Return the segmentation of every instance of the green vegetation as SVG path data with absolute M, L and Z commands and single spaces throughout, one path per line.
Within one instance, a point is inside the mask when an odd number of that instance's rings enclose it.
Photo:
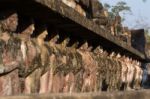
M 108 9 L 110 18 L 114 18 L 115 16 L 120 14 L 122 12 L 131 12 L 131 10 L 129 6 L 128 6 L 126 2 L 122 1 L 119 1 L 116 5 L 112 6 L 106 3 L 104 4 L 104 8 L 107 9 Z M 124 17 L 123 20 L 121 21 L 124 21 Z

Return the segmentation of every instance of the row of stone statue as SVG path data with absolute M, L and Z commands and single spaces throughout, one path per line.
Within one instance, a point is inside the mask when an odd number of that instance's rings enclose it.
M 67 92 L 71 93 L 76 92 L 88 92 L 107 91 L 118 90 L 139 89 L 140 87 L 142 76 L 142 71 L 140 62 L 125 56 L 121 56 L 120 54 L 116 54 L 113 52 L 110 54 L 105 51 L 100 47 L 98 47 L 94 50 L 91 50 L 91 47 L 89 47 L 88 42 L 84 42 L 77 50 L 78 42 L 74 43 L 71 47 L 66 47 L 70 40 L 69 37 L 65 38 L 60 44 L 57 43 L 60 38 L 59 33 L 48 33 L 46 26 L 43 26 L 41 31 L 37 37 L 31 38 L 31 36 L 36 29 L 33 19 L 27 21 L 31 24 L 19 33 L 13 33 L 18 27 L 18 17 L 16 13 L 12 13 L 9 17 L 5 17 L 4 20 L 0 21 L 1 32 L 0 33 L 0 95 L 12 95 L 19 94 L 24 93 L 22 94 L 41 93 L 56 93 Z M 43 40 L 49 35 L 47 34 L 51 34 L 51 39 L 48 41 Z
M 104 8 L 102 4 L 101 4 L 99 0 L 60 0 L 64 3 L 70 7 L 74 9 L 78 12 L 83 16 L 93 20 L 96 23 L 101 26 L 104 26 L 105 29 L 109 31 L 106 32 L 110 32 L 113 36 L 115 36 L 121 40 L 125 41 L 126 42 L 130 45 L 131 43 L 131 31 L 127 28 L 129 27 L 123 27 L 121 23 L 122 19 L 121 21 L 121 16 L 119 15 L 117 15 L 113 18 L 111 18 L 109 14 L 107 9 Z

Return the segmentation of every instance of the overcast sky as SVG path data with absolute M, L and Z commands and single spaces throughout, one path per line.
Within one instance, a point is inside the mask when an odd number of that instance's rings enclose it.
M 125 20 L 123 24 L 126 26 L 129 26 L 131 28 L 150 28 L 150 0 L 148 0 L 145 2 L 144 2 L 141 0 L 99 0 L 103 3 L 107 3 L 111 5 L 113 5 L 117 3 L 119 1 L 124 1 L 131 7 L 132 15 L 131 13 L 129 14 L 123 15 L 125 18 Z M 141 23 L 137 25 L 137 22 L 139 22 Z

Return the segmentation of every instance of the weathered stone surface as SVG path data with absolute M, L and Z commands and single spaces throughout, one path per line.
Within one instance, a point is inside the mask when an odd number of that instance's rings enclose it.
M 144 32 L 144 29 L 139 29 L 137 30 L 131 30 L 131 43 L 132 47 L 143 53 L 145 53 L 146 40 Z
M 124 99 L 149 99 L 150 95 L 150 91 L 148 90 L 144 90 L 142 91 L 136 91 L 120 92 L 112 92 L 104 93 L 106 92 L 98 93 L 87 93 L 75 94 L 77 93 L 69 94 L 52 94 L 40 95 L 36 94 L 32 95 L 25 95 L 15 96 L 11 96 L 1 97 L 1 99 L 36 99 L 34 98 L 43 99 L 55 99 L 53 98 L 58 99 L 121 99 L 119 98 Z
M 5 20 L 1 20 L 0 25 L 1 25 L 0 30 L 1 30 L 0 41 L 2 45 L 1 46 L 0 56 L 1 58 L 1 65 L 0 82 L 0 95 L 13 95 L 20 94 L 21 91 L 19 78 L 18 73 L 18 69 L 20 68 L 20 64 L 22 60 L 21 56 L 21 52 L 19 48 L 20 42 L 20 41 L 12 36 L 11 33 L 15 31 L 17 27 L 17 14 L 14 12 L 8 11 L 8 10 L 4 13 L 7 15 L 11 15 L 9 16 L 0 16 L 5 18 L 3 19 Z
M 16 0 L 13 4 L 17 6 L 16 7 L 19 13 L 21 13 L 25 15 L 32 16 L 36 18 L 41 21 L 50 23 L 55 24 L 57 28 L 63 29 L 68 32 L 73 32 L 72 35 L 76 35 L 85 39 L 89 40 L 95 44 L 99 44 L 109 50 L 112 49 L 115 51 L 128 55 L 135 58 L 136 59 L 141 60 L 145 60 L 145 56 L 141 53 L 133 48 L 127 44 L 121 41 L 115 37 L 111 36 L 109 32 L 108 34 L 108 31 L 105 31 L 105 29 L 97 25 L 93 22 L 82 16 L 74 10 L 62 3 L 58 0 L 40 0 L 26 1 L 20 2 Z M 0 4 L 4 5 L 9 2 L 11 3 L 13 3 L 9 0 L 5 1 L 1 1 L 2 3 Z M 35 6 L 35 8 L 28 8 L 28 6 Z M 5 6 L 1 6 L 4 7 L 5 9 Z M 63 21 L 66 20 L 68 21 Z M 69 25 L 67 24 L 70 23 Z M 73 13 L 70 13 L 71 12 Z
M 112 44 L 111 46 L 115 46 L 117 50 L 118 47 L 116 46 L 118 46 L 124 49 L 125 52 L 125 50 L 127 51 L 135 54 L 136 55 L 140 56 L 140 58 L 144 59 L 145 57 L 146 56 L 142 55 L 143 54 L 134 49 L 130 46 L 125 43 L 120 41 L 120 40 L 116 38 L 111 36 L 110 33 L 108 33 L 103 29 L 97 25 L 95 24 L 91 21 L 79 15 L 72 9 L 70 9 L 64 5 L 60 2 L 56 0 L 55 1 L 51 0 L 53 1 L 41 0 L 34 0 L 37 1 L 39 3 L 44 5 L 45 6 L 49 7 L 49 9 L 53 9 L 52 10 L 57 12 L 66 17 L 70 19 L 84 27 L 85 27 L 89 30 L 93 32 L 92 33 L 104 38 L 113 43 Z M 68 13 L 71 12 L 73 13 Z
M 17 38 L 19 38 L 23 41 L 20 36 L 16 36 L 22 34 L 16 34 L 14 39 L 19 41 L 15 43 L 6 47 L 10 48 L 6 54 L 8 53 L 8 56 L 2 57 L 3 61 L 4 59 L 8 59 L 7 62 L 12 61 L 10 58 L 12 57 L 11 54 L 15 54 L 14 57 L 19 56 L 21 60 L 19 61 L 15 58 L 12 60 L 18 62 L 21 65 L 19 71 L 26 71 L 20 74 L 15 73 L 16 79 L 20 75 L 25 78 L 24 84 L 21 90 L 24 90 L 24 94 L 39 93 L 60 93 L 65 92 L 69 93 L 78 92 L 88 92 L 109 91 L 113 91 L 120 90 L 122 83 L 126 83 L 128 86 L 123 89 L 128 90 L 127 88 L 136 89 L 130 85 L 132 81 L 134 82 L 133 86 L 137 82 L 133 80 L 136 79 L 139 83 L 136 85 L 140 86 L 141 79 L 133 75 L 133 73 L 136 74 L 135 70 L 129 68 L 135 68 L 135 66 L 139 66 L 139 70 L 143 70 L 140 67 L 141 65 L 138 61 L 130 59 L 130 61 L 128 57 L 121 57 L 120 54 L 116 55 L 115 53 L 110 54 L 106 51 L 99 47 L 93 51 L 89 48 L 88 42 L 86 42 L 77 49 L 73 47 L 66 47 L 69 42 L 69 38 L 64 39 L 60 44 L 55 43 L 60 39 L 50 40 L 48 44 L 44 40 L 47 34 L 46 28 L 43 33 L 42 31 L 36 39 L 30 38 L 30 33 L 29 38 L 25 43 L 25 53 L 21 48 L 22 42 Z M 123 66 L 125 66 L 129 69 L 125 75 L 125 76 L 128 79 L 130 75 L 133 78 L 124 81 L 121 79 L 122 75 Z M 18 52 L 19 49 L 22 52 L 16 54 L 12 52 Z M 19 43 L 17 48 L 15 44 Z M 140 76 L 143 74 L 138 74 L 136 75 Z M 11 35 L 10 39 L 14 38 Z M 28 31 L 27 34 L 29 33 L 32 31 Z M 13 43 L 12 41 L 8 43 Z M 5 51 L 6 49 L 1 51 Z M 29 27 L 26 28 L 29 29 Z M 59 35 L 61 34 L 56 34 Z M 10 52 L 10 57 L 9 55 Z
M 31 1 L 18 2 L 17 8 L 20 8 L 20 5 L 23 7 L 23 9 L 17 9 L 19 13 L 34 18 L 44 24 L 45 28 L 39 32 L 35 31 L 36 38 L 31 38 L 31 34 L 33 34 L 34 29 L 39 29 L 39 27 L 35 26 L 39 23 L 34 22 L 30 24 L 22 31 L 10 37 L 5 36 L 0 39 L 6 41 L 13 38 L 15 36 L 14 40 L 19 40 L 13 44 L 13 41 L 8 43 L 8 49 L 12 49 L 5 52 L 6 49 L 3 49 L 4 53 L 0 55 L 2 55 L 1 59 L 6 61 L 7 64 L 11 61 L 18 63 L 9 65 L 10 67 L 22 65 L 19 67 L 19 71 L 24 71 L 26 72 L 21 74 L 17 75 L 18 71 L 16 71 L 13 77 L 17 78 L 20 76 L 24 78 L 24 84 L 22 90 L 26 90 L 24 92 L 25 94 L 38 93 L 60 93 L 87 92 L 110 91 L 117 91 L 121 89 L 122 86 L 124 90 L 135 89 L 139 89 L 142 77 L 142 73 L 141 62 L 145 59 L 144 55 L 140 53 L 134 49 L 130 46 L 124 43 L 113 37 L 105 31 L 105 28 L 100 27 L 95 24 L 91 21 L 80 15 L 72 9 L 68 9 L 68 7 L 57 0 L 35 0 Z M 81 37 L 75 42 L 80 42 L 78 48 L 73 47 L 68 45 L 70 37 Z M 44 40 L 48 35 L 49 37 L 54 36 L 53 32 L 55 32 L 60 38 L 52 37 L 50 41 L 47 42 Z M 104 49 L 98 46 L 95 50 L 91 48 L 95 44 L 104 47 Z M 36 5 L 35 9 L 31 7 L 31 12 L 27 6 L 32 5 L 30 4 Z M 47 28 L 46 25 L 50 26 L 55 25 L 57 29 L 53 31 L 52 27 Z M 15 86 L 15 81 L 13 84 L 8 86 L 12 87 Z M 71 28 L 69 28 L 70 25 L 66 23 L 72 23 Z M 12 58 L 14 53 L 17 58 Z M 37 14 L 36 10 L 41 9 Z M 22 13 L 19 11 L 23 11 L 25 10 L 27 11 Z M 74 11 L 72 15 L 69 11 Z M 1 47 L 3 47 L 3 42 L 1 42 Z M 73 34 L 65 35 L 68 33 L 72 33 Z M 48 29 L 50 29 L 52 32 L 49 32 Z M 19 53 L 15 54 L 16 50 Z M 70 29 L 74 29 L 72 30 L 69 32 Z M 78 29 L 73 27 L 78 27 Z M 50 19 L 52 18 L 57 20 Z M 25 3 L 25 5 L 21 4 Z M 5 80 L 1 82 L 5 82 Z M 30 21 L 31 20 L 25 20 Z

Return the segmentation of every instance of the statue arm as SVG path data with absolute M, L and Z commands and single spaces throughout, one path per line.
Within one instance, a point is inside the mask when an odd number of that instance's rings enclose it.
M 11 62 L 2 66 L 1 64 L 0 69 L 0 74 L 3 74 L 8 73 L 18 68 L 18 63 L 14 61 L 12 62 Z

